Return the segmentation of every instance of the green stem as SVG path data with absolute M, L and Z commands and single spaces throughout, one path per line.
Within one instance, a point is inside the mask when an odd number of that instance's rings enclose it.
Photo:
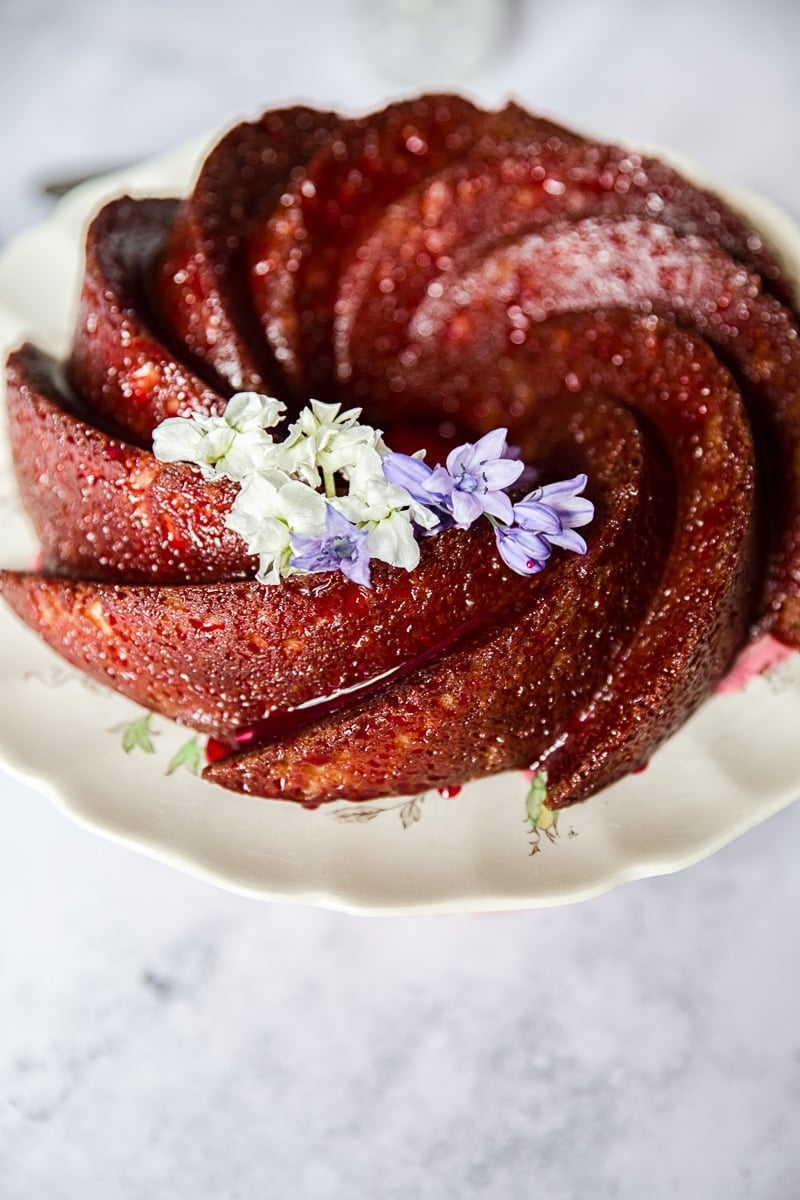
M 333 473 L 323 468 L 323 476 L 326 498 L 335 498 L 336 494 L 336 488 L 334 480 Z

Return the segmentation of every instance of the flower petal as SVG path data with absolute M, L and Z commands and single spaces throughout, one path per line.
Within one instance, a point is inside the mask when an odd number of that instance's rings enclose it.
M 325 498 L 308 485 L 291 479 L 279 490 L 278 497 L 281 515 L 292 530 L 311 533 L 324 529 L 326 510 Z
M 575 532 L 571 529 L 565 529 L 562 533 L 546 535 L 549 542 L 564 549 L 583 555 L 587 550 L 587 545 L 583 537 Z
M 186 418 L 167 418 L 158 425 L 153 432 L 152 450 L 156 458 L 163 462 L 174 462 L 178 461 L 197 462 L 203 440 L 203 433 L 196 423 Z
M 452 491 L 451 500 L 452 512 L 457 525 L 461 528 L 468 528 L 482 515 L 484 510 L 480 501 L 474 494 L 463 492 L 456 488 Z
M 518 574 L 531 575 L 541 571 L 550 555 L 550 548 L 547 542 L 537 534 L 522 530 L 496 528 L 495 535 L 499 553 L 508 566 Z
M 472 448 L 472 463 L 475 467 L 480 464 L 501 459 L 505 461 L 505 453 L 507 446 L 507 428 L 499 428 L 489 432 L 481 437 Z
M 552 498 L 559 496 L 565 496 L 577 494 L 583 491 L 589 478 L 583 473 L 576 476 L 571 479 L 559 481 L 544 485 L 540 489 L 543 498 L 548 501 Z
M 355 583 L 372 589 L 369 561 L 369 554 L 355 556 L 350 559 L 341 559 L 340 568 L 341 572 Z
M 558 515 L 563 525 L 574 528 L 584 526 L 594 518 L 594 506 L 591 502 L 580 497 L 566 498 L 548 503 Z
M 554 510 L 548 505 L 536 499 L 527 498 L 513 506 L 515 524 L 524 529 L 547 534 L 556 534 L 562 532 L 562 522 Z
M 276 399 L 253 391 L 235 393 L 228 402 L 224 414 L 224 418 L 227 424 L 239 432 L 244 432 L 254 429 L 266 429 L 278 424 L 286 410 L 286 406 Z
M 465 465 L 473 449 L 472 443 L 466 443 L 461 446 L 454 448 L 448 455 L 446 459 L 446 469 L 449 474 L 454 477 L 459 476 L 466 467 Z
M 436 465 L 424 486 L 424 502 L 433 503 L 448 510 L 450 509 L 450 503 L 455 484 L 453 477 L 440 465 Z
M 371 556 L 394 566 L 401 567 L 407 570 L 413 570 L 418 564 L 420 556 L 419 546 L 414 536 L 413 529 L 407 517 L 396 512 L 380 522 L 368 533 L 367 544 Z
M 498 459 L 486 463 L 481 472 L 488 489 L 493 490 L 501 490 L 511 486 L 520 476 L 524 470 L 524 463 L 507 459 Z
M 510 498 L 503 492 L 486 492 L 478 498 L 484 512 L 489 514 L 509 526 L 514 520 L 514 512 Z
M 430 478 L 433 472 L 429 466 L 419 459 L 397 452 L 389 452 L 382 460 L 382 470 L 387 480 L 406 489 L 413 498 L 423 502 L 429 498 L 422 491 L 423 486 Z

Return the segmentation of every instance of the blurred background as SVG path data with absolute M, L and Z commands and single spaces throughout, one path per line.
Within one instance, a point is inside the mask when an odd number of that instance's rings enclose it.
M 122 0 L 0 0 L 0 90 L 4 179 L 0 216 L 0 237 L 5 238 L 44 210 L 38 184 L 144 158 L 200 133 L 218 130 L 270 104 L 298 99 L 356 112 L 426 87 L 455 88 L 491 105 L 511 97 L 582 127 L 643 143 L 666 145 L 698 159 L 723 178 L 765 189 L 788 207 L 799 205 L 800 180 L 797 57 L 800 46 L 800 6 L 793 0 L 678 0 L 655 6 L 631 0 L 229 0 L 219 6 L 192 0 L 126 2 Z
M 575 908 L 495 916 L 369 921 L 316 910 L 262 905 L 225 894 L 70 825 L 44 798 L 0 772 L 0 1196 L 5 1200 L 330 1198 L 622 1200 L 793 1200 L 800 1192 L 797 1114 L 800 1097 L 800 870 L 800 806 L 796 805 L 697 867 L 672 877 L 642 881 Z M 678 149 L 719 178 L 754 187 L 800 215 L 800 5 L 794 0 L 675 0 L 658 6 L 630 0 L 235 0 L 213 5 L 197 0 L 0 0 L 0 242 L 45 215 L 52 203 L 42 187 L 129 163 L 273 105 L 299 99 L 358 113 L 424 87 L 450 87 L 491 105 L 511 97 L 559 119 L 612 137 Z

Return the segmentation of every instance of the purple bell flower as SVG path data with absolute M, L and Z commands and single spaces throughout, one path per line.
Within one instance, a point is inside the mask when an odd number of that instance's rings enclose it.
M 349 521 L 331 505 L 326 504 L 326 531 L 319 535 L 307 535 L 293 534 L 291 538 L 292 554 L 290 562 L 293 567 L 313 573 L 338 570 L 354 582 L 371 588 L 370 567 L 370 557 L 367 547 L 367 532 L 359 529 Z
M 554 545 L 581 554 L 586 553 L 586 542 L 574 529 L 590 522 L 594 514 L 594 505 L 579 495 L 587 484 L 587 476 L 582 474 L 571 479 L 544 485 L 513 506 L 513 525 L 507 528 L 497 527 L 495 531 L 498 549 L 504 561 L 516 572 L 522 574 L 534 574 L 541 570 Z
M 581 474 L 571 479 L 560 481 L 542 486 L 514 506 L 515 525 L 541 532 L 546 535 L 551 544 L 581 554 L 586 553 L 586 541 L 573 530 L 589 523 L 594 517 L 594 504 L 579 495 L 587 484 L 587 475 Z M 561 525 L 558 530 L 548 526 L 544 510 Z
M 580 495 L 588 482 L 586 475 L 541 486 L 513 505 L 506 492 L 513 484 L 530 483 L 537 477 L 537 471 L 522 464 L 520 448 L 506 444 L 507 430 L 501 428 L 488 433 L 473 444 L 466 444 L 451 451 L 444 466 L 429 467 L 422 459 L 391 452 L 383 459 L 383 471 L 389 482 L 402 486 L 414 500 L 439 515 L 439 525 L 427 532 L 434 533 L 453 526 L 468 528 L 481 516 L 487 516 L 494 526 L 497 546 L 502 559 L 517 573 L 531 575 L 541 571 L 555 546 L 581 554 L 586 553 L 586 542 L 575 530 L 591 521 L 594 515 L 594 505 Z
M 384 473 L 389 481 L 405 487 L 415 500 L 450 517 L 450 522 L 442 521 L 440 529 L 451 523 L 466 529 L 481 516 L 488 515 L 510 526 L 513 519 L 512 503 L 504 491 L 519 479 L 525 469 L 524 464 L 513 456 L 516 448 L 508 448 L 506 441 L 507 429 L 497 429 L 485 435 L 473 444 L 465 444 L 451 451 L 447 458 L 445 467 L 438 465 L 432 469 L 420 460 L 394 453 L 387 455 L 383 462 Z
M 507 457 L 506 429 L 500 428 L 490 432 L 473 444 L 466 444 L 451 451 L 446 460 L 446 468 L 436 467 L 432 483 L 441 491 L 449 490 L 449 506 L 456 523 L 460 528 L 467 528 L 484 513 L 508 525 L 513 521 L 512 503 L 504 491 L 518 480 L 524 469 L 524 463 Z
M 551 553 L 551 547 L 547 539 L 539 533 L 516 527 L 495 526 L 496 543 L 499 553 L 508 566 L 518 574 L 531 575 L 542 570 Z
M 429 533 L 438 533 L 453 525 L 448 503 L 449 494 L 447 490 L 441 491 L 434 480 L 434 470 L 420 459 L 397 452 L 390 452 L 383 458 L 382 467 L 386 479 L 392 484 L 401 486 L 407 491 L 414 501 L 428 508 L 439 516 L 439 524 L 424 532 Z

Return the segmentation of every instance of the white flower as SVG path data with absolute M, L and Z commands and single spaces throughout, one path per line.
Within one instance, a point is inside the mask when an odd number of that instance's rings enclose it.
M 226 525 L 237 533 L 247 542 L 250 553 L 256 553 L 251 544 L 256 535 L 263 518 L 270 515 L 274 504 L 276 494 L 284 484 L 289 483 L 289 477 L 282 471 L 251 475 L 243 482 L 226 519 Z
M 276 399 L 252 391 L 236 393 L 229 401 L 224 412 L 225 422 L 238 432 L 242 433 L 258 429 L 268 429 L 278 425 L 286 411 L 286 406 Z
M 414 530 L 414 522 L 426 529 L 438 524 L 438 517 L 422 505 L 414 501 L 404 487 L 390 483 L 383 474 L 380 453 L 370 446 L 362 446 L 349 473 L 349 494 L 333 501 L 336 508 L 353 523 L 368 530 L 367 546 L 370 556 L 411 571 L 418 564 L 420 553 Z
M 290 564 L 292 533 L 320 535 L 325 529 L 325 498 L 307 485 L 276 471 L 266 475 L 253 475 L 244 482 L 225 523 L 246 540 L 248 552 L 259 556 L 260 561 L 257 579 L 264 583 L 277 584 L 282 578 L 296 573 Z
M 409 571 L 415 569 L 420 560 L 420 549 L 414 533 L 413 527 L 407 515 L 399 511 L 394 511 L 378 522 L 369 531 L 366 544 L 370 557 L 375 558 L 397 567 L 401 567 Z
M 216 464 L 223 460 L 233 444 L 236 434 L 221 418 L 202 417 L 195 414 L 189 418 L 169 418 L 160 423 L 153 432 L 153 452 L 156 458 L 163 462 L 189 462 L 199 466 L 205 478 L 210 479 L 217 475 Z
M 267 429 L 278 423 L 286 408 L 280 401 L 252 392 L 236 393 L 230 400 L 222 416 L 205 416 L 195 413 L 189 418 L 168 418 L 153 431 L 153 454 L 162 462 L 182 461 L 194 463 L 208 480 L 222 474 L 240 482 L 254 472 L 271 470 L 276 464 L 276 448 Z
M 367 446 L 382 454 L 386 452 L 380 431 L 358 423 L 361 409 L 351 409 L 340 413 L 341 405 L 311 400 L 310 405 L 301 411 L 297 420 L 289 428 L 289 432 L 281 448 L 280 467 L 313 487 L 319 487 L 324 477 L 326 485 L 336 472 L 347 473 L 357 460 L 360 449 Z
M 343 513 L 355 523 L 385 520 L 393 512 L 407 510 L 409 520 L 413 519 L 422 528 L 433 528 L 440 518 L 414 499 L 404 487 L 389 482 L 383 472 L 381 455 L 373 448 L 364 445 L 360 450 L 352 468 L 348 471 L 349 485 L 348 496 L 339 498 L 337 503 Z

